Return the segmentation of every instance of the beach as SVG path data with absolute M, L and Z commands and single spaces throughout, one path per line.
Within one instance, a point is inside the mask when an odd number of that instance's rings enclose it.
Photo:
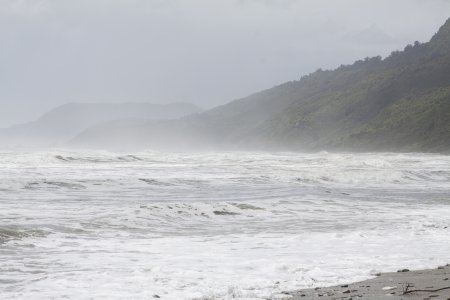
M 298 300 L 303 299 L 321 299 L 326 300 L 349 299 L 368 299 L 372 300 L 381 299 L 406 299 L 410 300 L 439 299 L 450 299 L 450 264 L 433 269 L 410 271 L 407 269 L 402 269 L 396 272 L 380 273 L 375 278 L 364 281 L 328 287 L 302 290 L 281 294 L 279 298 Z

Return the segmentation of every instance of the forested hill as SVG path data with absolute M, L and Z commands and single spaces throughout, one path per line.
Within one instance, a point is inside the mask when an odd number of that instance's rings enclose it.
M 325 71 L 320 70 L 299 80 L 286 83 L 200 114 L 170 122 L 149 123 L 142 127 L 130 127 L 111 130 L 107 128 L 95 129 L 86 132 L 76 138 L 75 144 L 101 146 L 111 145 L 112 140 L 123 140 L 142 147 L 208 147 L 242 149 L 325 150 L 392 151 L 427 151 L 446 152 L 450 150 L 450 19 L 440 29 L 428 43 L 408 45 L 403 51 L 396 51 L 386 58 L 376 57 L 364 59 L 347 66 L 342 66 L 335 70 Z M 136 141 L 136 131 L 143 138 Z
M 278 144 L 302 147 L 306 145 L 312 148 L 360 150 L 444 151 L 450 150 L 450 21 L 447 22 L 429 43 L 409 45 L 401 52 L 394 52 L 387 58 L 383 60 L 379 57 L 359 61 L 350 66 L 345 66 L 333 71 L 319 71 L 292 85 L 300 86 L 319 87 L 317 92 L 312 92 L 310 96 L 301 96 L 285 110 L 265 124 L 267 138 Z

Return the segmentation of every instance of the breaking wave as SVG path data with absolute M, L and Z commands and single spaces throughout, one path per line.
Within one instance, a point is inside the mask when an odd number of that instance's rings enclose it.
M 97 298 L 120 299 L 151 299 L 156 295 L 164 299 L 224 299 L 239 298 L 266 299 L 287 290 L 335 284 L 365 279 L 375 272 L 409 268 L 431 267 L 449 262 L 450 232 L 450 204 L 450 157 L 438 155 L 383 153 L 379 154 L 295 153 L 159 153 L 155 152 L 123 153 L 54 150 L 46 152 L 0 152 L 0 206 L 0 288 L 7 299 Z

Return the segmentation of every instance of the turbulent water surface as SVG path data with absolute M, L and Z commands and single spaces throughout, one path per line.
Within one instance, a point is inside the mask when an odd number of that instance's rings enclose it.
M 368 278 L 374 272 L 410 268 L 434 267 L 450 261 L 450 156 L 415 154 L 356 154 L 234 153 L 168 154 L 149 152 L 120 154 L 103 152 L 74 152 L 56 150 L 43 152 L 0 152 L 0 299 L 151 299 L 157 295 L 163 299 L 215 299 L 276 297 L 282 291 L 347 282 Z

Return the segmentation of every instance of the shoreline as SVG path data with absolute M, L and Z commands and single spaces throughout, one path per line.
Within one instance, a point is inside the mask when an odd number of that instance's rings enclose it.
M 390 299 L 395 300 L 400 299 L 423 300 L 427 299 L 446 300 L 450 300 L 450 264 L 433 269 L 419 270 L 411 271 L 407 269 L 400 270 L 396 272 L 380 273 L 374 278 L 363 281 L 329 287 L 323 287 L 312 289 L 303 289 L 289 292 L 285 292 L 272 298 L 277 299 L 303 300 L 308 299 L 334 300 L 355 299 L 368 299 L 372 300 L 385 299 Z

